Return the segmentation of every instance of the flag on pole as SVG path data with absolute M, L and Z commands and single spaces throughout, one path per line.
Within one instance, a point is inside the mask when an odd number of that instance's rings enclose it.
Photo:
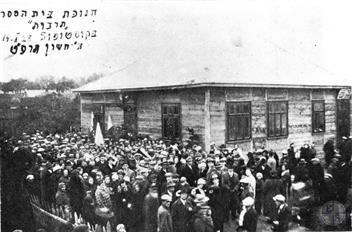
M 95 144 L 98 145 L 102 145 L 104 144 L 104 140 L 100 126 L 99 121 L 97 124 L 95 138 Z
M 113 127 L 111 115 L 108 116 L 107 130 L 108 130 Z
M 90 127 L 90 131 L 93 131 L 94 125 L 94 114 L 95 113 L 91 112 L 91 120 Z

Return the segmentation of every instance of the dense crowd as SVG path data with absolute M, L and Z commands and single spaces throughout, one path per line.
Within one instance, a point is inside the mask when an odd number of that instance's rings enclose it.
M 331 139 L 324 146 L 325 159 L 318 159 L 314 144 L 306 144 L 297 149 L 293 143 L 287 149 L 277 154 L 274 150 L 262 149 L 245 153 L 238 145 L 232 148 L 210 144 L 210 152 L 206 153 L 202 147 L 192 144 L 188 139 L 176 144 L 147 138 L 134 140 L 121 139 L 116 142 L 106 138 L 105 145 L 97 146 L 79 133 L 58 134 L 45 136 L 39 132 L 33 135 L 24 134 L 15 144 L 17 150 L 27 146 L 35 156 L 34 165 L 28 172 L 25 183 L 26 190 L 36 195 L 43 201 L 56 204 L 63 207 L 69 212 L 76 212 L 91 224 L 104 224 L 109 220 L 117 231 L 176 232 L 185 232 L 190 231 L 203 232 L 223 231 L 224 224 L 232 220 L 237 224 L 238 231 L 256 231 L 258 218 L 261 214 L 278 231 L 288 230 L 290 222 L 296 222 L 309 227 L 311 222 L 311 212 L 314 207 L 333 200 L 338 201 L 345 205 L 347 211 L 351 209 L 351 165 L 352 139 L 344 137 L 342 143 L 336 147 Z

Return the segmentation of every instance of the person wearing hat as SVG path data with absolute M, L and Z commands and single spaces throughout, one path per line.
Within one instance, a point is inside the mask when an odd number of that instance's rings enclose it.
M 227 189 L 226 193 L 227 193 L 226 199 L 228 203 L 226 205 L 226 217 L 229 217 L 230 212 L 233 219 L 236 217 L 236 214 L 238 206 L 238 197 L 239 179 L 238 175 L 234 170 L 233 166 L 229 163 L 225 172 L 223 172 L 222 177 L 222 185 Z
M 162 192 L 162 188 L 161 190 L 163 183 L 167 182 L 166 181 L 166 176 L 165 176 L 168 171 L 167 169 L 168 165 L 168 161 L 167 163 L 166 161 L 161 163 L 161 169 L 162 170 L 158 171 L 157 176 L 157 182 L 156 182 L 158 186 L 158 192 L 160 196 Z
M 212 173 L 215 172 L 217 172 L 217 170 L 215 166 L 215 159 L 211 157 L 208 157 L 207 160 L 207 165 L 208 167 L 206 175 L 206 179 L 209 183 L 210 182 Z
M 289 220 L 291 215 L 291 212 L 286 202 L 285 203 L 286 200 L 284 196 L 280 194 L 274 196 L 273 199 L 276 205 L 277 209 L 277 213 L 275 218 L 272 222 L 274 226 L 274 231 L 287 231 L 288 229 Z
M 342 136 L 342 140 L 341 141 L 337 146 L 337 147 L 340 152 L 340 154 L 344 160 L 346 154 L 348 153 L 348 148 L 347 146 L 348 140 L 347 136 Z
M 170 206 L 172 199 L 172 197 L 167 194 L 165 194 L 161 196 L 161 204 L 158 209 L 157 222 L 158 220 L 158 227 L 157 231 L 160 232 L 173 232 L 173 223 L 171 214 L 169 208 L 170 210 Z
M 169 182 L 167 183 L 167 187 L 166 191 L 161 193 L 161 197 L 163 195 L 168 195 L 170 196 L 172 200 L 171 199 L 171 203 L 175 202 L 177 198 L 176 195 L 175 189 L 176 185 L 172 180 L 171 182 Z
M 192 212 L 193 208 L 191 204 L 188 200 L 189 188 L 185 187 L 183 187 L 178 191 L 179 197 L 172 205 L 171 210 L 173 225 L 174 232 L 186 232 L 189 230 L 189 226 L 192 214 Z
M 239 227 L 240 231 L 256 232 L 257 229 L 258 215 L 255 209 L 254 208 L 254 199 L 251 197 L 246 197 L 242 202 L 243 208 L 240 214 L 239 221 Z
M 149 193 L 145 196 L 144 200 L 143 209 L 144 227 L 144 231 L 149 232 L 153 232 L 157 231 L 158 225 L 157 217 L 158 213 L 159 202 L 158 191 L 158 187 L 156 183 L 154 182 L 149 185 Z
M 196 177 L 197 173 L 198 175 L 198 168 L 195 166 L 193 166 L 193 158 L 190 156 L 189 155 L 186 159 L 186 164 L 181 166 L 179 174 L 182 176 L 186 177 L 187 181 L 190 185 L 190 186 L 194 187 L 196 184 L 195 185 Z
M 124 163 L 122 166 L 122 170 L 124 171 L 125 175 L 129 177 L 131 181 L 133 181 L 136 175 L 136 173 L 131 169 L 130 168 L 128 163 Z
M 220 178 L 218 174 L 214 172 L 211 176 L 211 185 L 208 190 L 209 201 L 209 205 L 211 208 L 212 212 L 212 216 L 214 224 L 214 230 L 222 232 L 223 230 L 223 225 L 226 219 L 225 210 L 227 202 L 226 203 L 225 197 L 227 189 L 223 187 L 220 184 Z
M 165 177 L 166 181 L 162 183 L 161 187 L 160 188 L 160 192 L 163 193 L 166 191 L 167 191 L 167 185 L 169 182 L 173 182 L 173 175 L 175 175 L 171 172 L 167 172 L 165 175 Z

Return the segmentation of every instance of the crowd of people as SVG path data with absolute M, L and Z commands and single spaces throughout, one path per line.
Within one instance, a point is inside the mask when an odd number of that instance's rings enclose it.
M 256 231 L 258 219 L 261 214 L 272 226 L 273 230 L 280 231 L 288 230 L 290 222 L 297 222 L 309 227 L 311 220 L 311 209 L 328 201 L 338 201 L 345 205 L 348 212 L 351 208 L 351 165 L 352 139 L 344 137 L 342 143 L 336 147 L 331 139 L 324 146 L 325 159 L 319 159 L 314 144 L 306 144 L 297 149 L 292 142 L 288 149 L 277 153 L 273 150 L 263 149 L 245 153 L 237 146 L 230 148 L 224 145 L 216 146 L 213 142 L 208 153 L 200 146 L 185 140 L 179 143 L 173 143 L 146 138 L 133 140 L 121 139 L 114 141 L 106 138 L 105 145 L 98 146 L 79 133 L 58 134 L 45 136 L 39 132 L 32 135 L 23 134 L 21 138 L 14 143 L 14 150 L 28 148 L 34 156 L 33 167 L 27 172 L 25 184 L 26 189 L 43 201 L 63 207 L 68 212 L 75 212 L 92 224 L 105 224 L 109 221 L 117 231 L 176 232 L 204 232 L 223 231 L 225 223 L 232 221 L 236 223 L 238 231 Z

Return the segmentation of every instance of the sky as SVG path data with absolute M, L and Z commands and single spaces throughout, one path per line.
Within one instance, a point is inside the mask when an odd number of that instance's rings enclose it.
M 81 50 L 59 51 L 49 52 L 48 56 L 37 54 L 11 55 L 9 49 L 11 44 L 1 41 L 0 53 L 2 60 L 0 67 L 0 81 L 7 81 L 13 78 L 25 78 L 33 80 L 41 76 L 65 77 L 76 79 L 98 73 L 106 75 L 115 73 L 142 59 L 146 59 L 156 51 L 162 51 L 166 57 L 178 56 L 179 59 L 192 59 L 192 52 L 202 54 L 221 47 L 228 42 L 238 47 L 246 43 L 245 38 L 254 38 L 276 47 L 289 54 L 298 57 L 327 71 L 334 74 L 334 78 L 346 81 L 347 85 L 352 85 L 352 70 L 350 65 L 352 58 L 352 15 L 350 11 L 352 4 L 347 1 L 311 1 L 265 0 L 210 1 L 111 1 L 104 0 L 72 1 L 18 1 L 0 0 L 0 9 L 54 10 L 53 15 L 64 10 L 97 9 L 97 15 L 93 17 L 66 20 L 70 30 L 89 30 L 93 28 L 97 30 L 97 37 L 86 40 Z M 30 18 L 22 19 L 0 19 L 0 40 L 5 35 L 18 32 L 29 33 L 34 33 L 29 23 Z M 39 40 L 40 33 L 33 34 L 33 40 Z M 61 16 L 53 19 L 62 21 Z M 203 56 L 209 58 L 212 54 Z M 209 43 L 214 47 L 208 48 Z M 270 53 L 268 59 L 270 63 Z

